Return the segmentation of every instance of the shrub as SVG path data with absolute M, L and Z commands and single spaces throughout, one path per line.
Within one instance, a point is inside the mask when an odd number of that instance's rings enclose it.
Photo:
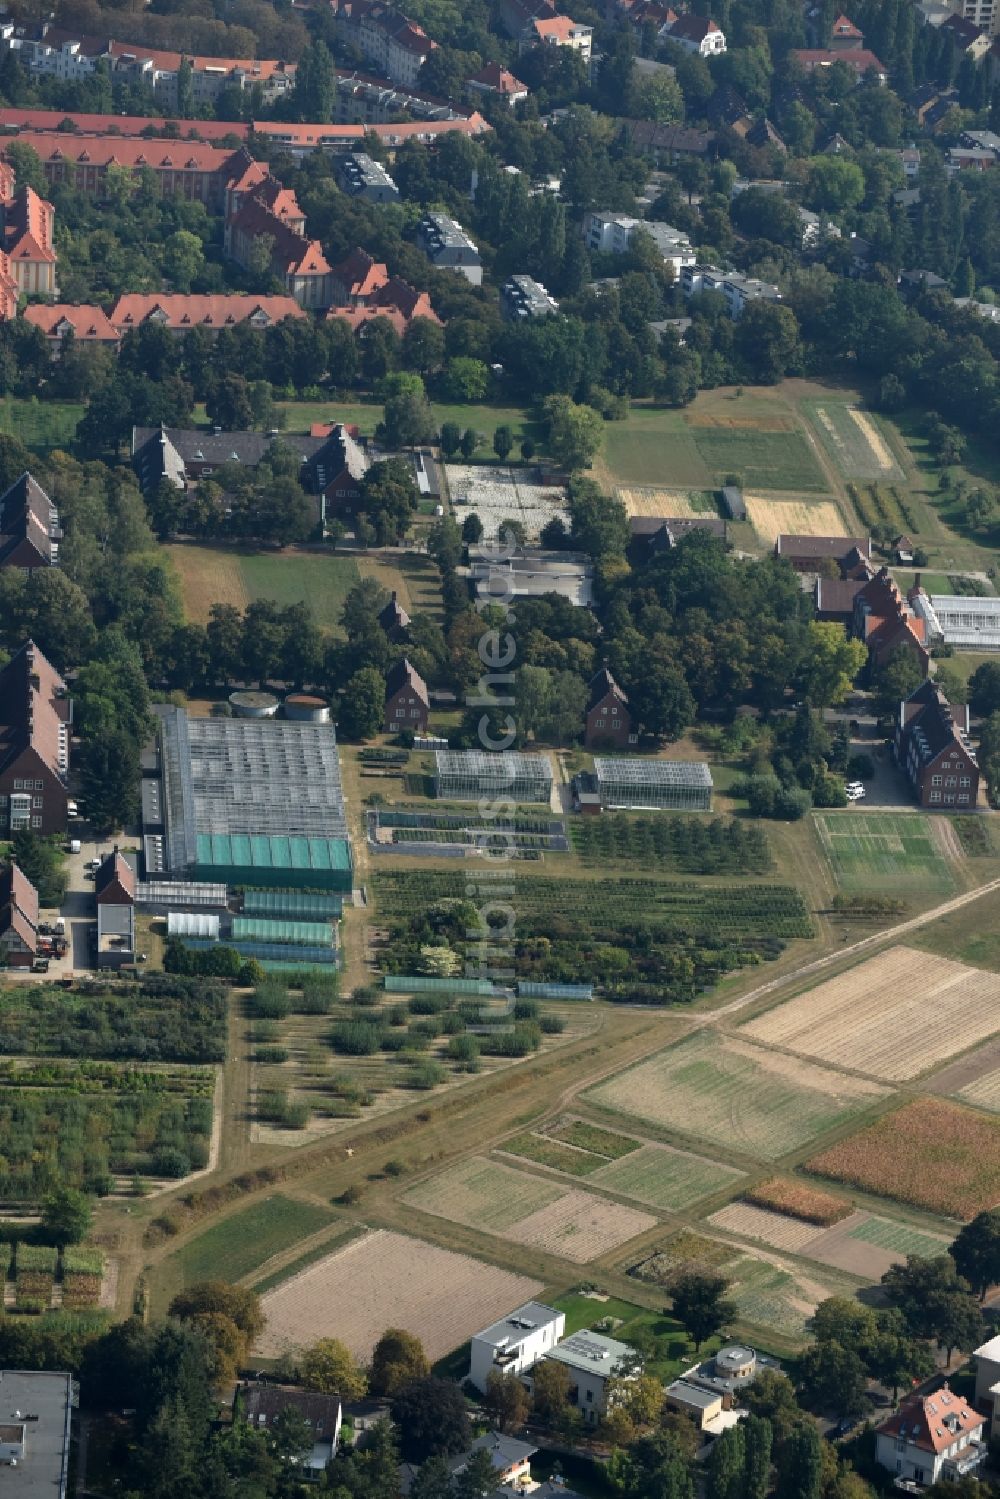
M 330 1035 L 330 1043 L 334 1051 L 340 1054 L 355 1056 L 371 1056 L 379 1050 L 384 1032 L 379 1025 L 371 1022 L 346 1021 L 335 1025 Z
M 433 1088 L 445 1080 L 446 1072 L 441 1064 L 428 1059 L 413 1063 L 408 1070 L 404 1086 L 417 1090 L 425 1091 Z
M 540 1008 L 537 1000 L 526 998 L 516 1000 L 513 1009 L 514 1020 L 537 1020 Z
M 284 1019 L 289 1015 L 291 1007 L 286 987 L 282 984 L 266 981 L 254 990 L 248 1002 L 249 1011 L 254 1017 L 276 1020 Z
M 168 1148 L 160 1149 L 154 1154 L 152 1164 L 154 1175 L 173 1179 L 179 1179 L 189 1174 L 191 1170 L 191 1161 L 188 1155 L 178 1148 Z
M 560 1034 L 565 1030 L 565 1022 L 559 1015 L 548 1013 L 542 1016 L 540 1022 L 540 1026 L 543 1033 L 551 1035 Z
M 450 998 L 445 995 L 429 993 L 415 996 L 409 1000 L 408 1007 L 410 1014 L 422 1016 L 436 1015 L 450 1008 Z
M 256 1062 L 263 1064 L 281 1064 L 288 1060 L 289 1053 L 286 1047 L 278 1045 L 257 1046 L 254 1058 Z

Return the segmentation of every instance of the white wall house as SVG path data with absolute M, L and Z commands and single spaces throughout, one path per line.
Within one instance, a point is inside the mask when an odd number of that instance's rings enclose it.
M 724 295 L 729 315 L 734 321 L 739 319 L 749 302 L 759 300 L 778 302 L 782 300 L 780 290 L 776 285 L 736 272 L 726 272 L 713 267 L 694 265 L 684 267 L 681 280 L 683 294 L 688 298 L 710 290 Z
M 904 1402 L 897 1412 L 876 1429 L 878 1463 L 900 1479 L 928 1486 L 941 1480 L 955 1481 L 974 1473 L 986 1459 L 988 1450 L 983 1438 L 985 1419 L 945 1384 L 940 1390 Z
M 547 1356 L 548 1360 L 563 1363 L 570 1375 L 570 1403 L 580 1409 L 585 1425 L 597 1425 L 608 1409 L 608 1386 L 610 1381 L 633 1376 L 639 1372 L 640 1364 L 634 1349 L 627 1344 L 592 1331 L 579 1332 L 564 1340 Z
M 471 1338 L 469 1380 L 479 1391 L 485 1392 L 487 1379 L 491 1373 L 518 1375 L 528 1370 L 555 1347 L 565 1331 L 565 1314 L 541 1303 L 529 1302 Z
M 668 39 L 682 47 L 686 51 L 704 57 L 719 55 L 726 51 L 726 38 L 720 27 L 713 21 L 707 18 L 689 13 L 681 14 L 669 27 Z
M 606 211 L 590 211 L 584 217 L 582 229 L 584 241 L 591 252 L 622 254 L 631 249 L 639 232 L 648 234 L 661 254 L 664 264 L 671 264 L 677 279 L 685 266 L 694 266 L 696 258 L 693 248 L 686 234 L 663 221 L 648 221 Z

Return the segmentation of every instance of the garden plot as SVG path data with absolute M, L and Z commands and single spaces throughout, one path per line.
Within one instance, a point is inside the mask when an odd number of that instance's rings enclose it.
M 656 1225 L 654 1217 L 501 1165 L 475 1157 L 411 1188 L 403 1200 L 410 1206 L 443 1218 L 581 1263 L 595 1259 Z
M 954 881 L 938 840 L 940 835 L 933 820 L 917 814 L 865 813 L 856 808 L 844 813 L 816 815 L 815 822 L 820 842 L 830 861 L 837 884 L 844 893 L 911 894 L 951 894 L 954 889 Z
M 835 1226 L 824 1228 L 745 1203 L 735 1202 L 711 1215 L 706 1221 L 711 1226 L 757 1241 L 777 1250 L 808 1257 L 831 1267 L 875 1282 L 894 1264 L 901 1262 L 909 1254 L 932 1256 L 946 1251 L 950 1239 L 921 1232 L 907 1225 L 857 1210 Z
M 536 469 L 483 465 L 446 465 L 445 470 L 452 503 L 459 524 L 471 511 L 478 515 L 484 527 L 483 538 L 487 542 L 497 539 L 502 521 L 517 521 L 523 524 L 528 541 L 537 542 L 543 528 L 555 517 L 562 519 L 569 530 L 569 516 L 565 493 L 559 485 L 541 485 Z
M 795 1253 L 800 1252 L 822 1232 L 817 1226 L 742 1202 L 733 1202 L 711 1215 L 706 1222 L 713 1226 L 744 1237 L 757 1240 L 777 1249 Z
M 698 1156 L 664 1146 L 649 1144 L 621 1159 L 600 1167 L 590 1178 L 594 1184 L 653 1207 L 671 1211 L 683 1211 L 696 1202 L 730 1185 L 744 1174 L 738 1170 Z
M 760 416 L 745 419 L 715 418 L 707 421 L 703 415 L 689 410 L 683 414 L 701 458 L 718 483 L 723 483 L 728 473 L 738 474 L 744 489 L 824 493 L 829 488 L 804 430 L 792 428 L 792 418 L 776 418 L 768 430 L 762 430 Z M 774 430 L 779 423 L 784 430 Z
M 710 491 L 695 491 L 654 486 L 650 487 L 617 487 L 614 494 L 622 501 L 629 516 L 684 519 L 716 515 L 716 509 Z
M 902 480 L 904 475 L 876 421 L 855 406 L 843 402 L 825 403 L 808 403 L 809 411 L 824 446 L 846 479 L 874 481 L 885 479 Z
M 679 1134 L 693 1133 L 723 1148 L 770 1161 L 806 1143 L 855 1111 L 886 1095 L 887 1090 L 872 1082 L 839 1074 L 817 1065 L 771 1053 L 737 1040 L 703 1032 L 599 1084 L 586 1095 L 589 1102 Z
M 881 1118 L 806 1162 L 808 1170 L 877 1195 L 906 1203 L 943 1216 L 967 1220 L 1000 1201 L 1000 1120 L 925 1096 Z
M 471 1334 L 536 1295 L 542 1288 L 539 1282 L 396 1233 L 375 1230 L 314 1264 L 263 1297 L 262 1306 L 267 1325 L 254 1351 L 259 1357 L 271 1358 L 312 1344 L 324 1336 L 342 1339 L 357 1360 L 368 1361 L 375 1343 L 388 1326 L 402 1327 L 420 1339 L 429 1359 L 435 1360 L 462 1344 Z
M 771 547 L 779 534 L 834 536 L 846 534 L 850 530 L 845 524 L 841 509 L 835 501 L 826 499 L 811 502 L 777 499 L 760 493 L 744 495 L 748 518 L 761 541 Z
M 757 1041 L 789 1049 L 835 1066 L 849 1067 L 887 1081 L 903 1081 L 914 1077 L 1000 1029 L 1000 975 L 973 968 L 915 949 L 897 946 L 783 1004 L 743 1026 L 743 1033 Z M 933 1027 L 927 1028 L 926 1015 L 933 1014 Z

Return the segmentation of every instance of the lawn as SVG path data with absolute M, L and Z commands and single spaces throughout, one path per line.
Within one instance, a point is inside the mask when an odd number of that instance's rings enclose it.
M 627 486 L 661 486 L 702 491 L 712 488 L 713 478 L 681 413 L 676 411 L 636 407 L 626 421 L 608 423 L 605 428 L 604 451 L 594 468 L 597 477 Z
M 345 595 L 360 579 L 358 566 L 353 558 L 320 554 L 295 552 L 260 554 L 240 557 L 240 569 L 250 599 L 268 598 L 283 607 L 305 601 L 310 605 L 317 623 L 324 630 L 338 631 Z
M 956 888 L 953 876 L 936 840 L 932 819 L 915 814 L 866 814 L 854 808 L 850 813 L 815 816 L 817 832 L 840 889 L 848 894 L 857 892 L 949 894 Z
M 188 1285 L 211 1279 L 236 1282 L 257 1269 L 272 1257 L 335 1222 L 337 1215 L 329 1209 L 282 1195 L 275 1195 L 220 1221 L 193 1239 L 170 1258 L 182 1284 Z
M 777 1159 L 833 1126 L 855 1111 L 885 1096 L 886 1089 L 806 1062 L 790 1059 L 738 1041 L 702 1032 L 599 1084 L 585 1095 L 587 1102 L 666 1131 L 693 1135 L 724 1150 L 767 1160 Z
M 509 425 L 514 433 L 516 447 L 524 437 L 530 437 L 537 445 L 541 440 L 540 425 L 529 410 L 514 406 L 475 404 L 456 405 L 432 403 L 437 423 L 454 422 L 464 429 L 471 427 L 485 438 L 485 443 L 477 456 L 492 458 L 492 435 L 497 426 Z M 382 420 L 383 408 L 380 403 L 330 400 L 315 402 L 287 402 L 278 404 L 278 410 L 286 418 L 284 430 L 290 434 L 308 432 L 315 422 L 342 422 L 358 426 L 364 436 L 373 436 L 376 425 Z
M 805 401 L 802 406 L 828 455 L 846 479 L 860 481 L 902 481 L 904 475 L 881 430 L 879 417 L 860 409 L 856 402 L 825 398 Z
M 597 1299 L 577 1291 L 571 1291 L 547 1302 L 566 1315 L 565 1337 L 585 1329 L 600 1329 L 606 1319 L 612 1319 L 609 1334 L 618 1340 L 629 1342 L 638 1335 L 641 1344 L 646 1345 L 651 1338 L 655 1340 L 654 1351 L 645 1361 L 645 1371 L 665 1381 L 673 1378 L 689 1365 L 693 1356 L 691 1343 L 678 1322 L 667 1314 L 646 1309 L 618 1298 Z M 702 1357 L 720 1347 L 724 1339 L 715 1336 L 699 1351 Z
M 803 434 L 798 431 L 755 430 L 744 427 L 698 426 L 691 430 L 699 454 L 716 483 L 721 485 L 729 473 L 737 475 L 744 489 L 785 490 L 825 493 L 829 487 Z
M 36 399 L 7 398 L 0 401 L 0 432 L 18 438 L 28 447 L 41 450 L 70 447 L 75 438 L 76 428 L 86 409 L 82 403 L 40 402 Z

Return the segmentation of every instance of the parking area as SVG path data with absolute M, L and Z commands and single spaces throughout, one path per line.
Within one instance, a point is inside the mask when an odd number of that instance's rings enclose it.
M 55 980 L 92 969 L 91 933 L 96 926 L 96 914 L 93 877 L 87 866 L 110 851 L 114 840 L 107 838 L 97 840 L 82 835 L 75 831 L 69 836 L 80 838 L 80 851 L 66 854 L 67 891 L 60 908 L 41 908 L 39 914 L 40 924 L 54 927 L 60 917 L 65 924 L 66 952 L 62 957 L 50 957 L 46 978 Z M 39 978 L 26 970 L 11 969 L 7 977 Z

